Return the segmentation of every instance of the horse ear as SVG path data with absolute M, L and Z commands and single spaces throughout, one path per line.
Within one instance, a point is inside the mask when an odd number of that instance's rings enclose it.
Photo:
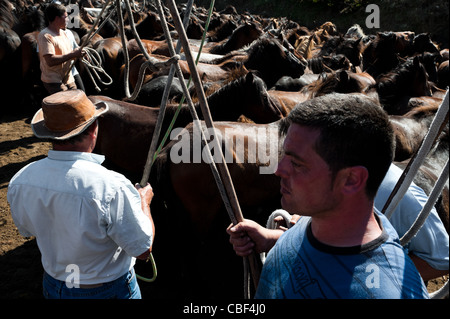
M 249 71 L 246 75 L 246 81 L 250 81 L 253 82 L 254 78 L 253 72 Z
M 349 78 L 348 73 L 344 70 L 343 70 L 339 72 L 339 81 L 343 83 L 344 83 L 348 82 Z

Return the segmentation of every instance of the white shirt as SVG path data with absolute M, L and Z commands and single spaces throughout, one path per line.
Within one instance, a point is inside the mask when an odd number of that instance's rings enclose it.
M 65 281 L 77 265 L 80 272 L 80 284 L 92 284 L 112 281 L 123 275 L 134 266 L 135 258 L 150 248 L 153 236 L 151 221 L 142 211 L 140 196 L 131 182 L 122 175 L 107 169 L 100 165 L 105 157 L 96 154 L 88 153 L 55 151 L 50 150 L 47 158 L 31 163 L 19 171 L 10 182 L 7 197 L 14 221 L 21 234 L 25 236 L 35 236 L 42 255 L 43 268 L 48 274 L 58 280 Z
M 405 247 L 411 252 L 425 261 L 434 268 L 440 270 L 449 270 L 449 236 L 435 208 L 433 207 L 423 226 Z M 412 183 L 391 216 L 390 221 L 396 230 L 400 238 L 406 233 L 413 224 L 427 201 L 428 197 L 423 190 L 414 183 Z M 392 164 L 381 185 L 375 198 L 375 206 L 381 211 L 388 199 L 397 182 L 400 178 L 403 172 L 400 168 Z

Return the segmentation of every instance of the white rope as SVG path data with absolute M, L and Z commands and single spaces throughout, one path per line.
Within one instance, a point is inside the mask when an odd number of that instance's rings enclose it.
M 278 228 L 278 224 L 275 220 L 275 218 L 281 216 L 284 220 L 287 226 L 287 228 L 291 228 L 292 226 L 292 224 L 290 222 L 293 216 L 286 211 L 282 209 L 277 209 L 270 215 L 266 224 L 266 228 L 270 229 L 274 229 Z
M 87 72 L 90 78 L 94 85 L 97 92 L 101 92 L 101 89 L 98 87 L 97 82 L 98 80 L 102 84 L 107 86 L 113 83 L 113 80 L 102 67 L 102 60 L 98 52 L 94 48 L 86 47 L 82 49 L 87 53 L 81 60 L 82 63 L 84 63 Z M 103 74 L 107 78 L 106 82 L 102 80 L 100 74 Z M 95 77 L 97 79 L 94 79 L 94 75 Z
M 294 226 L 290 223 L 293 216 L 286 211 L 282 209 L 278 209 L 271 213 L 266 224 L 266 228 L 271 229 L 276 229 L 279 227 L 279 223 L 274 219 L 277 217 L 282 217 L 288 229 Z M 264 252 L 260 254 L 260 256 L 261 260 L 264 265 L 266 258 L 267 254 L 268 253 Z
M 448 159 L 441 173 L 439 178 L 435 184 L 432 191 L 429 196 L 427 201 L 413 224 L 408 231 L 404 234 L 400 240 L 401 245 L 404 246 L 416 235 L 425 222 L 430 212 L 437 200 L 440 195 L 445 184 L 448 179 L 449 175 L 449 165 Z
M 439 108 L 423 141 L 417 153 L 411 160 L 394 189 L 396 192 L 392 198 L 392 201 L 388 202 L 383 209 L 383 212 L 389 220 L 390 219 L 397 206 L 411 184 L 416 174 L 430 150 L 437 136 L 440 132 L 440 129 L 447 117 L 449 108 L 449 98 L 448 94 L 449 92 L 447 89 L 444 99 Z

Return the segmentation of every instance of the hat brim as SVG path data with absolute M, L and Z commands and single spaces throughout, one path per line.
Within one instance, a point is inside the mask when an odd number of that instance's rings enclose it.
M 45 138 L 59 140 L 65 140 L 75 136 L 81 133 L 101 115 L 109 110 L 109 108 L 106 102 L 99 102 L 94 104 L 95 108 L 95 112 L 93 116 L 88 120 L 79 125 L 75 128 L 70 130 L 57 132 L 51 131 L 45 126 L 44 117 L 42 109 L 38 110 L 31 121 L 31 125 L 34 135 L 39 138 Z

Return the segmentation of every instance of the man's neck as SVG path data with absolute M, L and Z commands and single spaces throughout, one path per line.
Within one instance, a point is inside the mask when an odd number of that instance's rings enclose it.
M 375 217 L 373 205 L 358 206 L 356 205 L 353 207 L 359 207 L 358 211 L 346 210 L 342 210 L 337 213 L 324 216 L 313 216 L 311 220 L 312 233 L 316 239 L 325 244 L 338 247 L 348 247 L 360 245 L 367 243 L 377 238 L 381 235 L 382 231 L 381 227 Z
M 60 30 L 62 29 L 58 28 L 60 27 L 54 24 L 55 23 L 51 23 L 48 25 L 48 29 L 54 33 L 60 35 Z

